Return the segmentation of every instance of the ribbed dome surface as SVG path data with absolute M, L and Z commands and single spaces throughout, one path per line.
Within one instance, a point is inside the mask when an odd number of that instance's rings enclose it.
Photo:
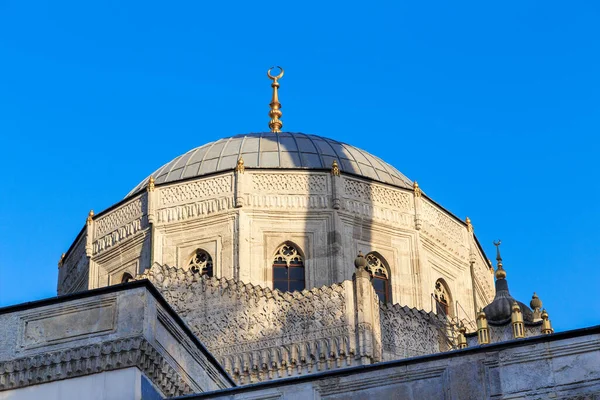
M 167 183 L 233 169 L 236 165 L 238 159 L 242 157 L 246 168 L 315 169 L 330 169 L 333 161 L 337 160 L 340 170 L 346 172 L 402 187 L 411 188 L 413 183 L 395 168 L 367 152 L 350 145 L 315 135 L 285 132 L 277 134 L 269 132 L 238 135 L 218 140 L 193 149 L 164 165 L 152 174 L 155 179 L 155 184 Z M 141 190 L 147 185 L 148 177 L 133 189 L 128 195 L 129 196 Z

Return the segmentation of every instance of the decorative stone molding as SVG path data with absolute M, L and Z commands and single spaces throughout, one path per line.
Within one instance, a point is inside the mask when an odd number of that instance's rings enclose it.
M 157 211 L 158 217 L 158 223 L 163 224 L 169 222 L 174 222 L 183 221 L 202 216 L 233 209 L 235 206 L 233 197 L 223 197 L 219 198 L 199 201 L 192 203 L 162 208 Z
M 363 182 L 345 177 L 344 180 L 344 192 L 346 197 L 364 202 L 369 204 L 378 203 L 386 206 L 391 207 L 400 212 L 413 213 L 413 204 L 410 193 L 376 184 L 372 183 Z
M 248 206 L 258 208 L 272 208 L 295 209 L 325 209 L 329 208 L 329 200 L 327 195 L 313 195 L 307 196 L 299 195 L 281 195 L 253 194 L 248 196 Z
M 199 200 L 217 196 L 226 193 L 233 193 L 233 183 L 232 174 L 212 178 L 199 180 L 182 184 L 176 184 L 159 188 L 159 197 L 158 208 L 162 208 L 177 204 L 186 203 L 195 203 Z
M 326 194 L 328 189 L 327 184 L 327 176 L 325 175 L 288 173 L 284 174 L 278 173 L 252 173 L 252 189 L 253 193 L 258 192 L 268 192 L 284 194 L 301 194 L 305 195 L 318 194 Z
M 436 353 L 442 351 L 448 350 L 448 343 L 444 343 L 439 331 L 445 331 L 447 327 L 445 320 L 432 312 L 428 313 L 396 304 L 389 304 L 381 303 L 379 308 L 381 323 L 381 330 L 383 350 L 383 360 L 387 361 Z
M 116 244 L 134 235 L 148 227 L 148 220 L 146 216 L 147 204 L 147 196 L 141 196 L 126 204 L 94 220 L 94 227 L 93 256 L 112 247 Z
M 178 396 L 193 393 L 192 389 L 180 378 L 178 373 L 167 363 L 162 355 L 156 351 L 152 345 L 142 337 L 134 337 L 122 339 L 44 353 L 0 363 L 0 390 L 15 389 L 31 385 L 107 371 L 135 366 L 139 368 L 168 397 Z
M 356 279 L 358 283 L 350 281 L 300 292 L 286 293 L 232 280 L 203 277 L 190 270 L 156 264 L 137 278 L 151 280 L 167 300 L 236 380 L 243 384 L 381 361 L 382 357 L 381 338 L 384 330 L 388 336 L 388 348 L 404 348 L 415 345 L 415 349 L 406 349 L 407 354 L 425 354 L 439 351 L 440 335 L 434 322 L 435 316 L 399 307 L 382 305 L 384 312 L 380 311 L 379 303 L 368 276 Z M 410 337 L 404 337 L 405 328 L 410 335 L 432 335 L 417 347 Z M 392 328 L 383 325 L 394 322 Z M 420 321 L 410 322 L 411 317 Z M 402 325 L 408 320 L 411 325 Z
M 434 205 L 425 199 L 421 199 L 421 203 L 423 223 L 421 231 L 432 240 L 446 248 L 450 252 L 464 260 L 467 260 L 469 251 L 466 246 L 466 237 L 467 231 L 465 227 Z

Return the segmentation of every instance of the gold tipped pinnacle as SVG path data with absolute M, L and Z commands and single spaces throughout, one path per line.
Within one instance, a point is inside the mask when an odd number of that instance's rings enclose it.
M 91 210 L 89 212 L 86 220 L 87 224 L 91 224 L 93 222 L 94 212 L 95 211 Z
M 419 185 L 416 180 L 415 182 L 414 180 L 413 184 L 413 188 L 415 197 L 421 197 L 422 193 L 422 190 L 421 190 Z
M 505 279 L 506 277 L 506 272 L 503 268 L 502 258 L 501 257 L 499 247 L 501 244 L 501 240 L 498 240 L 493 242 L 497 249 L 497 258 L 496 256 L 497 264 L 497 269 L 495 273 L 496 280 L 497 279 Z
M 154 191 L 155 187 L 155 180 L 153 176 L 150 176 L 149 180 L 148 181 L 147 187 L 147 191 L 150 192 Z
M 280 110 L 281 108 L 281 104 L 278 98 L 278 90 L 279 86 L 278 80 L 282 78 L 284 74 L 284 70 L 280 66 L 276 66 L 281 72 L 276 76 L 271 75 L 271 71 L 276 67 L 272 67 L 267 71 L 267 76 L 273 81 L 271 85 L 273 89 L 272 99 L 270 105 L 271 109 L 269 115 L 271 118 L 269 125 L 271 132 L 277 133 L 281 132 L 281 128 L 283 127 L 283 124 L 280 120 L 282 113 Z

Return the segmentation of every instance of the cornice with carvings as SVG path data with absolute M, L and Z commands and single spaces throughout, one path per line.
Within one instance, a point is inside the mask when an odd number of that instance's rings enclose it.
M 137 367 L 168 397 L 178 396 L 193 393 L 190 387 L 168 363 L 160 353 L 146 340 L 142 337 L 133 337 L 60 350 L 55 350 L 5 362 L 0 362 L 0 391 L 15 389 L 32 385 L 130 367 Z

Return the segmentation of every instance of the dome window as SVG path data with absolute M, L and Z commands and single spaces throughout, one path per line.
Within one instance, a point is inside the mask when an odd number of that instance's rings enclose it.
M 202 276 L 206 275 L 213 278 L 213 261 L 211 256 L 205 251 L 201 249 L 197 249 L 192 256 L 188 265 L 189 269 L 196 273 L 200 273 Z
M 388 270 L 384 261 L 375 253 L 370 253 L 366 255 L 367 266 L 366 269 L 371 274 L 373 287 L 374 287 L 375 291 L 381 302 L 387 303 L 391 302 L 390 286 Z
M 277 249 L 274 257 L 273 266 L 273 289 L 277 289 L 283 292 L 287 292 L 300 291 L 305 289 L 305 275 L 303 259 L 298 250 L 295 246 L 289 243 L 285 243 Z
M 435 287 L 433 295 L 436 302 L 436 313 L 444 316 L 451 317 L 451 306 L 452 302 L 449 290 L 446 284 L 442 279 L 438 279 L 435 284 Z

